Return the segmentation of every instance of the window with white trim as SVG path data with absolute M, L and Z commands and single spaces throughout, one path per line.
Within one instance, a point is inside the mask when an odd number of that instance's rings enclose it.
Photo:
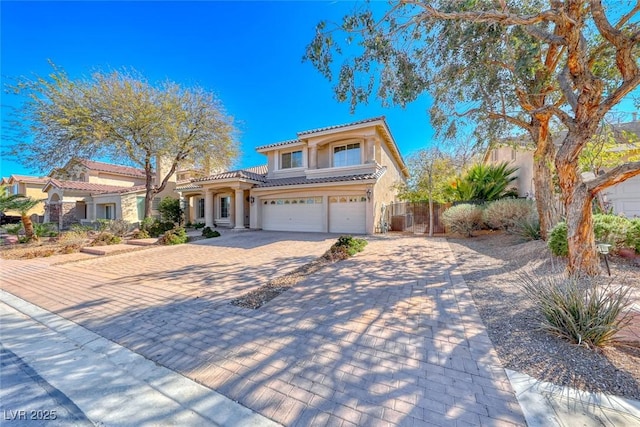
M 302 150 L 297 151 L 289 152 L 281 154 L 281 161 L 280 168 L 283 169 L 298 168 L 303 166 L 303 159 Z
M 361 152 L 360 143 L 354 143 L 338 146 L 333 146 L 333 166 L 336 167 L 357 165 L 361 164 Z

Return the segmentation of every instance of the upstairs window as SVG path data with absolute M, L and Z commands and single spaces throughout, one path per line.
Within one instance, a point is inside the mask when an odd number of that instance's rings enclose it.
M 302 150 L 296 151 L 281 154 L 281 169 L 298 168 L 303 166 L 302 161 Z
M 358 165 L 361 163 L 361 156 L 360 143 L 355 143 L 339 146 L 335 146 L 333 149 L 333 166 L 336 167 Z

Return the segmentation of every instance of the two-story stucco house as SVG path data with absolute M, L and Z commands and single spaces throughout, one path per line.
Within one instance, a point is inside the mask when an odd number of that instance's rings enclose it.
M 384 117 L 380 117 L 347 124 L 299 132 L 297 138 L 255 148 L 267 158 L 267 166 L 225 172 L 190 180 L 177 186 L 176 190 L 185 201 L 188 222 L 204 222 L 208 226 L 218 225 L 242 229 L 246 228 L 267 230 L 371 234 L 379 230 L 383 206 L 388 205 L 396 200 L 396 184 L 407 179 L 408 171 Z
M 121 219 L 131 222 L 139 221 L 144 218 L 145 173 L 143 169 L 82 159 L 73 159 L 62 168 L 53 171 L 42 189 L 47 195 L 45 207 L 45 222 L 59 223 L 60 228 L 64 228 L 73 223 L 94 221 L 98 219 Z M 175 178 L 162 193 L 156 196 L 156 200 L 166 197 L 175 197 Z M 157 171 L 155 179 L 158 180 L 162 171 Z
M 42 177 L 22 175 L 18 175 L 14 174 L 7 178 L 2 178 L 2 185 L 6 186 L 11 194 L 18 194 L 26 196 L 36 200 L 41 200 L 45 198 L 41 190 L 48 180 L 48 177 Z M 45 203 L 41 203 L 26 212 L 29 215 L 34 215 L 43 216 L 45 209 Z M 6 215 L 19 215 L 19 212 L 7 211 Z

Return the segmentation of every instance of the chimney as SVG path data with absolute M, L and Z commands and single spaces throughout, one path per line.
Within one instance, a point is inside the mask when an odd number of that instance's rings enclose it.
M 633 122 L 637 121 L 637 117 L 638 113 L 636 112 L 632 112 L 632 120 Z
M 155 180 L 154 185 L 159 186 L 167 173 L 169 172 L 171 165 L 171 160 L 167 158 L 163 158 L 160 156 L 156 156 L 156 167 Z M 171 177 L 168 182 L 176 182 L 176 174 L 174 173 Z

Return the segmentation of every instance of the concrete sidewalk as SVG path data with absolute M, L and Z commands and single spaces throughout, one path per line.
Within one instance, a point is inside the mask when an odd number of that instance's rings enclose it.
M 2 345 L 21 359 L 49 384 L 62 393 L 95 425 L 106 426 L 188 425 L 213 426 L 274 426 L 278 424 L 203 386 L 153 362 L 78 325 L 20 299 L 4 291 L 0 291 L 0 317 Z M 28 423 L 31 411 L 45 411 L 50 408 L 27 408 L 24 419 L 16 409 L 5 408 L 5 421 L 12 410 L 16 418 L 11 424 Z M 81 414 L 74 421 L 74 425 L 86 423 Z

